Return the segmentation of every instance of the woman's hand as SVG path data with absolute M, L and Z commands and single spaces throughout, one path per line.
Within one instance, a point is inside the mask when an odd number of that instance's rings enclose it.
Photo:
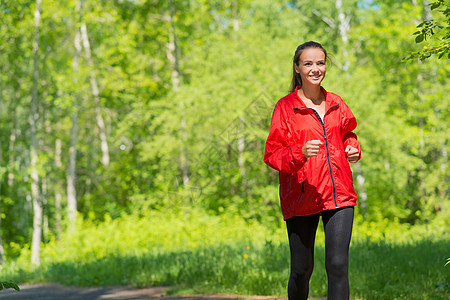
M 305 157 L 308 158 L 315 156 L 317 156 L 319 151 L 319 146 L 323 144 L 320 140 L 309 140 L 311 141 L 307 141 L 306 144 L 302 147 L 302 151 Z
M 349 145 L 346 146 L 345 152 L 347 156 L 347 160 L 351 163 L 356 163 L 359 159 L 359 151 L 355 148 Z

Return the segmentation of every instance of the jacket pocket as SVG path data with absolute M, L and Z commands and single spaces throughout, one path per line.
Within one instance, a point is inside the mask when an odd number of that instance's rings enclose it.
M 297 201 L 299 205 L 302 201 L 303 196 L 305 193 L 305 181 L 304 177 L 301 181 L 300 186 L 300 188 L 298 192 L 299 193 Z

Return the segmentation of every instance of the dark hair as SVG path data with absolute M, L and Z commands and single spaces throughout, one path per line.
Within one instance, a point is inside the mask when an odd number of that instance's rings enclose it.
M 325 60 L 327 60 L 328 56 L 327 52 L 321 44 L 317 42 L 311 41 L 309 41 L 298 46 L 295 52 L 293 60 L 293 72 L 290 90 L 290 92 L 294 92 L 297 86 L 301 86 L 302 82 L 300 74 L 296 73 L 295 69 L 295 65 L 297 65 L 298 67 L 300 57 L 302 53 L 305 49 L 312 48 L 316 48 L 320 49 L 324 52 L 325 56 Z

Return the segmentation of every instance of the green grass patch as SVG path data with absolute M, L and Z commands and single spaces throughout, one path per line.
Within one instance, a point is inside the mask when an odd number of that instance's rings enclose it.
M 352 290 L 355 295 L 362 296 L 367 299 L 448 299 L 450 270 L 444 266 L 449 252 L 449 242 L 442 240 L 434 241 L 426 239 L 410 243 L 400 244 L 381 241 L 377 242 L 368 241 L 354 243 L 351 248 L 351 256 L 350 269 Z
M 128 216 L 98 224 L 83 222 L 76 234 L 68 235 L 60 242 L 54 241 L 44 246 L 41 268 L 33 269 L 28 265 L 29 250 L 25 249 L 20 258 L 7 264 L 0 273 L 2 277 L 18 283 L 31 282 L 58 282 L 66 285 L 89 286 L 132 285 L 138 287 L 163 285 L 172 287 L 171 293 L 227 293 L 249 295 L 263 295 L 286 296 L 286 286 L 289 274 L 289 249 L 283 223 L 268 227 L 231 216 L 212 216 L 200 211 L 181 212 L 151 213 L 140 217 Z M 350 280 L 352 297 L 367 299 L 449 299 L 449 266 L 445 266 L 449 253 L 449 241 L 442 224 L 409 227 L 404 225 L 381 222 L 375 224 L 356 221 L 350 253 Z M 323 231 L 319 226 L 315 254 L 315 268 L 311 282 L 311 296 L 321 297 L 326 296 L 327 282 L 324 263 Z

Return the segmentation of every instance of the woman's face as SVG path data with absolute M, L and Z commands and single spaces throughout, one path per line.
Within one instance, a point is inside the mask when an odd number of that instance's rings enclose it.
M 300 56 L 298 65 L 295 65 L 295 70 L 301 77 L 302 81 L 302 85 L 316 86 L 320 86 L 321 83 L 325 76 L 326 70 L 326 62 L 325 53 L 319 48 L 306 48 Z

